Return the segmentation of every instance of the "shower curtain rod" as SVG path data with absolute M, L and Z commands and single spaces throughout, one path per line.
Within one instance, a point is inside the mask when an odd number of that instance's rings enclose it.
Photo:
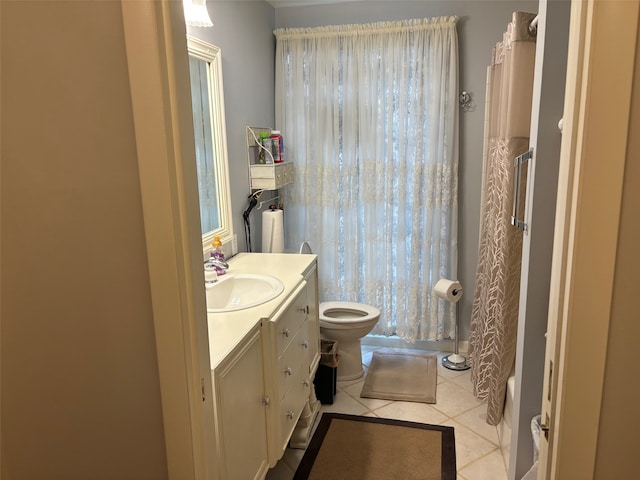
M 539 17 L 537 14 L 530 23 L 529 28 L 529 32 L 533 35 L 537 33 L 537 28 Z

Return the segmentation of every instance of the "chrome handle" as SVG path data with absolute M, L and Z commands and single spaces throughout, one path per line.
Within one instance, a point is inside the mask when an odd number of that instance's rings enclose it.
M 288 367 L 284 371 L 284 373 L 290 376 L 292 375 L 292 369 Z
M 292 410 L 288 411 L 286 415 L 288 419 L 292 420 L 294 417 L 294 412 L 295 411 Z
M 269 396 L 265 396 L 262 401 L 262 402 L 264 406 L 268 406 L 270 403 L 270 398 Z
M 523 164 L 533 158 L 533 148 L 518 156 L 514 160 L 514 174 L 513 207 L 511 219 L 511 224 L 517 228 L 527 232 L 527 225 L 523 217 L 522 220 L 518 218 L 521 208 L 521 201 L 523 197 L 523 193 L 521 190 L 522 176 Z
M 289 329 L 284 329 L 282 332 L 283 336 L 285 337 L 289 337 Z

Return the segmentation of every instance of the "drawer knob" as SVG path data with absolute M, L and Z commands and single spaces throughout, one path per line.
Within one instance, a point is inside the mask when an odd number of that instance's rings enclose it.
M 294 417 L 294 412 L 295 411 L 292 410 L 288 411 L 286 415 L 288 419 L 292 420 Z
M 302 381 L 302 383 L 305 387 L 309 387 L 310 385 L 309 380 L 306 379 Z
M 284 373 L 290 376 L 292 375 L 292 369 L 289 367 L 284 370 Z
M 283 336 L 285 337 L 289 337 L 289 329 L 284 329 L 282 332 Z
M 303 341 L 302 343 L 302 347 L 306 349 L 308 349 L 309 346 L 308 341 Z
M 270 400 L 269 396 L 266 396 L 264 397 L 262 402 L 264 406 L 268 406 L 270 404 Z

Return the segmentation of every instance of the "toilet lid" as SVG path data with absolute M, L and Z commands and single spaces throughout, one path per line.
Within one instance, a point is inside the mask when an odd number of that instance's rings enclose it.
M 319 307 L 321 319 L 325 322 L 332 323 L 352 323 L 361 322 L 365 319 L 369 319 L 380 315 L 380 311 L 375 307 L 369 305 L 352 302 L 322 302 Z M 333 317 L 331 313 L 344 315 L 339 318 Z

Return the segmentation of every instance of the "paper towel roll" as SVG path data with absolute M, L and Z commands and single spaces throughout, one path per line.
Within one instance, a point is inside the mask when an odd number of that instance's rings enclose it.
M 453 303 L 458 302 L 462 296 L 463 290 L 461 284 L 457 281 L 446 279 L 440 279 L 436 284 L 433 289 L 435 294 L 439 297 L 447 300 Z
M 284 253 L 284 238 L 283 215 L 283 210 L 269 210 L 262 213 L 262 252 L 269 253 Z

